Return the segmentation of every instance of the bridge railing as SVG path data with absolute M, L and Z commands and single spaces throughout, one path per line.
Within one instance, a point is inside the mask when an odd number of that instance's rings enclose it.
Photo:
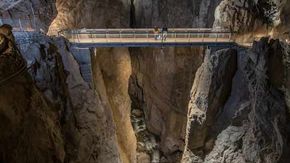
M 65 30 L 60 32 L 59 34 L 67 38 L 72 42 L 79 43 L 94 43 L 127 42 L 195 42 L 193 41 L 200 42 L 232 42 L 232 33 L 228 31 L 224 30 L 210 29 L 205 28 L 195 29 L 177 28 L 179 29 L 169 29 L 166 33 L 166 39 L 163 37 L 163 33 L 155 33 L 153 29 L 89 29 L 69 30 Z M 156 39 L 159 35 L 161 39 Z

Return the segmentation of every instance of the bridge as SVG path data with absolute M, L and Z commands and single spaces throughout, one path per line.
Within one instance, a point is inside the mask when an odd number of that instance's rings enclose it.
M 220 47 L 230 47 L 236 44 L 233 38 L 233 33 L 228 30 L 213 28 L 169 28 L 166 33 L 159 32 L 157 35 L 153 28 L 121 28 L 119 29 L 74 29 L 58 31 L 54 31 L 53 33 L 58 33 L 59 36 L 63 36 L 71 42 L 73 46 L 81 48 L 108 47 L 152 47 L 175 46 L 197 46 Z M 5 24 L 10 24 L 13 28 L 14 33 L 21 44 L 34 40 L 37 40 L 37 33 L 42 32 L 43 34 L 43 30 L 37 25 L 33 19 L 0 19 L 0 25 Z M 24 35 L 20 34 L 22 33 L 27 33 Z
M 70 41 L 74 46 L 82 48 L 105 47 L 149 47 L 172 46 L 197 46 L 226 47 L 235 45 L 232 35 L 230 31 L 220 29 L 204 28 L 169 28 L 167 32 L 161 33 L 163 32 L 156 33 L 153 28 L 135 29 L 130 28 L 126 29 L 87 29 L 65 30 L 58 32 L 59 35 L 64 37 Z

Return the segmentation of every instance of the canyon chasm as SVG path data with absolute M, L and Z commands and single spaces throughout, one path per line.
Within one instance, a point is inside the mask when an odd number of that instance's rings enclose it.
M 223 163 L 290 163 L 290 138 L 289 118 L 290 104 L 290 56 L 289 39 L 290 33 L 290 0 L 282 0 L 131 0 L 0 0 L 0 23 L 6 19 L 17 20 L 32 20 L 32 25 L 40 27 L 42 31 L 34 35 L 27 32 L 18 33 L 13 30 L 13 21 L 10 25 L 4 24 L 0 28 L 0 162 L 7 163 Z M 157 27 L 174 28 L 205 28 L 228 29 L 235 31 L 235 39 L 237 43 L 250 42 L 251 46 L 238 45 L 229 47 L 193 46 L 135 47 L 103 47 L 76 49 L 65 37 L 59 36 L 59 31 L 70 29 L 139 28 L 152 28 Z M 32 38 L 32 40 L 24 43 L 19 37 Z

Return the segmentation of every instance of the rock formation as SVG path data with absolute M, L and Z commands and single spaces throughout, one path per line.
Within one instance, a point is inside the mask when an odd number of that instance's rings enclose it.
M 79 66 L 70 51 L 70 46 L 66 41 L 61 38 L 51 38 L 41 35 L 36 42 L 29 44 L 28 47 L 22 46 L 23 53 L 30 67 L 29 71 L 37 86 L 45 96 L 49 102 L 51 104 L 59 111 L 65 139 L 66 153 L 67 154 L 66 161 L 73 162 L 120 162 L 118 150 L 116 143 L 116 138 L 115 127 L 112 120 L 112 114 L 110 110 L 107 110 L 101 101 L 98 93 L 95 93 L 83 79 L 80 73 Z
M 35 29 L 40 30 L 44 32 L 47 32 L 49 26 L 53 19 L 56 17 L 57 13 L 55 5 L 55 0 L 4 0 L 4 2 L 0 1 L 0 24 L 4 23 L 13 25 L 14 27 L 28 29 Z M 20 22 L 22 24 L 19 24 L 19 20 Z
M 10 33 L 5 33 L 10 29 L 2 29 L 7 26 L 0 26 L 0 38 L 1 42 L 0 57 L 0 111 L 1 122 L 0 129 L 0 162 L 5 162 L 9 163 L 16 162 L 29 162 L 33 163 L 46 162 L 50 163 L 59 162 L 64 162 L 65 155 L 64 148 L 64 143 L 61 131 L 58 112 L 46 102 L 45 97 L 43 97 L 34 84 L 26 69 L 26 65 L 24 60 L 16 47 L 14 42 L 11 38 Z
M 26 39 L 24 43 L 16 39 L 20 51 L 28 64 L 28 71 L 14 77 L 3 88 L 0 83 L 0 120 L 4 120 L 0 127 L 0 162 L 82 162 L 86 163 L 115 162 L 229 162 L 289 162 L 288 113 L 290 104 L 289 61 L 289 45 L 276 40 L 263 39 L 253 45 L 252 49 L 237 47 L 231 49 L 196 47 L 128 48 L 104 48 L 90 49 L 92 62 L 93 80 L 91 85 L 85 82 L 80 73 L 79 66 L 72 54 L 71 46 L 64 38 L 51 37 L 37 33 L 16 33 L 32 39 Z M 55 0 L 32 0 L 26 1 L 6 0 L 0 3 L 0 18 L 30 19 L 30 25 L 36 25 L 46 31 L 49 25 L 49 35 L 56 35 L 60 29 L 92 28 L 167 27 L 226 28 L 237 31 L 242 40 L 270 35 L 285 39 L 289 37 L 289 0 L 186 0 L 182 1 L 170 0 L 161 1 L 121 0 Z M 10 27 L 0 28 L 0 81 L 9 76 L 21 68 L 23 61 L 14 45 L 14 40 Z M 20 25 L 13 21 L 12 25 Z M 18 94 L 10 94 L 11 90 Z M 15 103 L 16 98 L 20 103 Z M 12 130 L 7 130 L 8 125 Z
M 235 59 L 231 61 L 229 65 L 225 64 L 220 64 L 228 66 L 219 66 L 216 69 L 212 64 L 216 65 L 220 63 L 218 57 L 213 56 L 209 60 L 209 64 L 205 61 L 198 71 L 197 76 L 201 71 L 201 78 L 196 78 L 192 89 L 191 100 L 189 104 L 189 114 L 187 136 L 186 151 L 183 157 L 183 162 L 280 162 L 287 162 L 289 158 L 285 155 L 290 151 L 286 148 L 289 143 L 288 137 L 289 131 L 288 127 L 289 123 L 287 119 L 287 107 L 283 95 L 286 90 L 280 90 L 284 84 L 286 87 L 287 77 L 276 73 L 288 70 L 283 65 L 283 56 L 288 55 L 283 52 L 280 41 L 271 40 L 269 43 L 266 37 L 259 42 L 255 43 L 251 50 L 239 50 L 238 55 L 238 68 L 233 78 L 232 73 L 224 73 L 229 76 L 218 80 L 220 73 L 214 73 L 214 76 L 204 70 L 213 70 L 220 72 L 235 70 L 228 65 L 235 66 Z M 228 82 L 220 82 L 228 79 L 229 86 L 232 78 L 233 80 L 231 94 L 228 86 L 225 92 L 223 85 Z M 210 96 L 205 96 L 207 92 L 211 91 Z M 223 59 L 224 63 L 231 60 L 227 59 Z M 210 103 L 212 98 L 215 103 Z M 231 54 L 226 56 L 230 58 Z M 218 71 L 220 69 L 224 71 Z

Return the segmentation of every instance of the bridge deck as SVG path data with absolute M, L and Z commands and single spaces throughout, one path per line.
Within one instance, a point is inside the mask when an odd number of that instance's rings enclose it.
M 87 29 L 71 30 L 61 31 L 59 34 L 67 38 L 70 42 L 76 46 L 81 47 L 113 47 L 117 46 L 130 47 L 160 46 L 219 46 L 226 46 L 234 44 L 231 32 L 223 30 L 209 29 L 197 29 L 191 28 L 187 29 L 183 28 L 176 29 L 170 29 L 165 33 L 160 32 L 158 33 L 154 33 L 153 29 Z M 158 39 L 155 38 L 158 37 Z

